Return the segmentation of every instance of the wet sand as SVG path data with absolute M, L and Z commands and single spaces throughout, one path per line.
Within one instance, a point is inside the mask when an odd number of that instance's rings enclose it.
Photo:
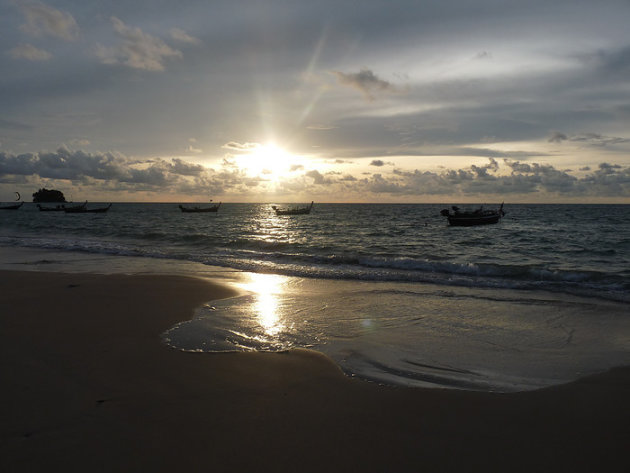
M 204 280 L 177 276 L 132 276 L 0 271 L 0 362 L 3 382 L 0 397 L 0 471 L 14 472 L 29 471 L 314 471 L 401 472 L 530 471 L 630 472 L 630 368 L 622 367 L 566 385 L 531 392 L 500 394 L 434 389 L 393 388 L 348 378 L 326 357 L 303 349 L 280 354 L 250 353 L 220 354 L 183 353 L 166 347 L 160 339 L 161 332 L 187 318 L 204 302 L 233 295 L 232 290 Z

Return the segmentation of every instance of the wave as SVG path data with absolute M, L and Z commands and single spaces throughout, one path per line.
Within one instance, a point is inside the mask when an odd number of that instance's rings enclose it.
M 223 247 L 214 247 L 206 245 L 178 245 L 140 244 L 136 241 L 123 241 L 114 239 L 66 237 L 30 237 L 5 235 L 0 237 L 0 246 L 21 246 L 54 250 L 134 257 L 139 256 L 161 259 L 185 260 L 213 266 L 228 267 L 246 271 L 284 274 L 288 276 L 379 281 L 428 283 L 449 286 L 456 286 L 557 291 L 578 295 L 630 302 L 630 286 L 627 275 L 611 272 L 563 269 L 537 264 L 518 264 L 502 261 L 484 263 L 450 261 L 435 255 L 430 258 L 390 256 L 373 256 L 347 251 L 340 254 L 327 254 L 318 248 L 313 254 L 305 251 L 314 248 L 277 241 L 249 243 L 245 249 L 243 242 L 248 240 L 235 241 Z M 193 234 L 188 241 L 203 241 L 204 234 Z M 153 234 L 149 240 L 160 236 Z
M 421 261 L 401 258 L 361 258 L 350 256 L 332 256 L 325 258 L 320 256 L 276 254 L 261 254 L 257 258 L 250 254 L 247 258 L 243 255 L 218 258 L 207 258 L 201 262 L 214 266 L 227 266 L 247 271 L 277 273 L 290 276 L 374 281 L 411 282 L 427 283 L 448 286 L 459 286 L 504 289 L 541 290 L 560 292 L 587 297 L 591 297 L 630 302 L 630 287 L 623 276 L 598 272 L 556 270 L 524 266 L 496 265 L 482 265 L 470 263 L 460 263 Z

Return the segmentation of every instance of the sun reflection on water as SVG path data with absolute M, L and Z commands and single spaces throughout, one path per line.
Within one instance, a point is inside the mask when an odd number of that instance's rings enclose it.
M 278 275 L 250 273 L 248 282 L 238 284 L 241 288 L 254 294 L 255 300 L 253 307 L 256 317 L 260 325 L 268 336 L 275 336 L 281 333 L 285 328 L 280 317 L 279 310 L 279 301 L 278 297 L 283 291 L 282 287 L 286 278 Z

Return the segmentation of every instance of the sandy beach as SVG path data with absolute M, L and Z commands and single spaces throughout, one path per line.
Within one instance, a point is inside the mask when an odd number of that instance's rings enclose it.
M 529 392 L 505 394 L 382 386 L 347 377 L 329 359 L 314 352 L 201 354 L 180 352 L 167 347 L 159 335 L 178 322 L 191 318 L 195 308 L 206 302 L 235 295 L 232 289 L 205 280 L 178 276 L 132 276 L 0 271 L 0 344 L 3 381 L 0 406 L 0 470 L 8 472 L 45 471 L 320 471 L 394 472 L 537 471 L 630 472 L 630 407 L 630 368 L 622 367 L 566 385 Z

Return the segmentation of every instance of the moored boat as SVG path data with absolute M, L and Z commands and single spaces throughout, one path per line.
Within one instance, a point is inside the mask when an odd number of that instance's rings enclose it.
M 276 215 L 300 215 L 309 214 L 314 204 L 314 201 L 312 201 L 311 204 L 304 207 L 299 207 L 282 209 L 275 207 L 277 206 L 272 206 L 273 210 L 275 211 Z
M 87 201 L 85 201 L 85 202 L 81 204 L 71 205 L 72 206 L 61 205 L 61 209 L 65 212 L 74 213 L 78 213 L 83 209 L 85 209 L 87 205 Z
M 209 207 L 201 207 L 197 206 L 191 207 L 186 207 L 182 205 L 179 205 L 180 210 L 185 213 L 200 213 L 213 212 L 217 212 L 221 204 L 221 201 L 217 204 Z
M 23 204 L 23 202 L 18 203 L 20 204 L 14 204 L 2 206 L 0 206 L 0 210 L 16 210 L 20 208 Z
M 497 224 L 505 214 L 502 203 L 498 210 L 493 210 L 483 209 L 482 206 L 475 210 L 470 210 L 462 211 L 456 206 L 452 206 L 451 209 L 444 209 L 439 213 L 447 218 L 449 225 L 454 226 L 472 226 L 492 224 Z
M 73 207 L 67 207 L 63 209 L 67 213 L 104 213 L 108 211 L 112 205 L 111 203 L 105 207 L 89 208 L 87 206 L 87 202 L 82 205 Z
M 54 207 L 48 207 L 37 204 L 38 209 L 41 211 L 45 211 L 60 212 L 65 210 L 65 205 L 61 204 Z

